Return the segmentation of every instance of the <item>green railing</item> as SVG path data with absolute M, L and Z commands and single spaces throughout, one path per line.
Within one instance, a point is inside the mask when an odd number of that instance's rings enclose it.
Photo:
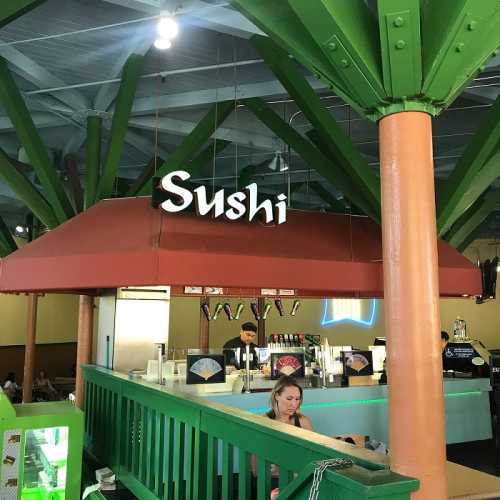
M 307 499 L 312 481 L 314 461 L 332 458 L 351 458 L 355 464 L 351 467 L 325 473 L 318 498 L 347 500 L 375 498 L 401 500 L 410 498 L 410 492 L 418 490 L 418 481 L 393 473 L 387 468 L 385 457 L 309 431 L 295 428 L 230 407 L 149 384 L 130 380 L 124 375 L 99 367 L 85 366 L 86 449 L 102 463 L 112 468 L 120 481 L 140 499 L 182 500 L 247 499 L 269 500 L 272 474 L 271 464 L 279 466 L 280 499 Z

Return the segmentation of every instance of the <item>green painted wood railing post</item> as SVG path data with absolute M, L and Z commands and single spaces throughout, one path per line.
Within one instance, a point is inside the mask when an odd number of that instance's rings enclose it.
M 173 498 L 174 488 L 173 490 L 174 480 L 173 472 L 174 464 L 174 422 L 172 418 L 166 416 L 164 448 L 166 454 L 165 467 L 165 481 L 164 500 L 170 500 Z
M 174 500 L 184 500 L 185 496 L 184 471 L 185 436 L 186 424 L 179 420 L 175 420 L 174 427 Z
M 218 439 L 211 435 L 208 435 L 208 442 L 207 465 L 207 493 L 206 500 L 217 498 L 218 494 L 218 485 L 217 481 L 218 477 L 218 472 L 217 468 L 218 460 Z
M 198 493 L 198 498 L 201 500 L 205 500 L 207 493 L 207 484 L 208 438 L 207 434 L 201 431 L 199 425 L 195 430 L 194 461 L 193 491 Z
M 229 443 L 223 443 L 222 452 L 222 500 L 232 500 L 233 496 L 233 456 L 234 450 L 233 446 Z
M 271 481 L 271 476 L 270 469 L 271 465 L 262 455 L 257 458 L 257 496 L 258 500 L 268 500 Z

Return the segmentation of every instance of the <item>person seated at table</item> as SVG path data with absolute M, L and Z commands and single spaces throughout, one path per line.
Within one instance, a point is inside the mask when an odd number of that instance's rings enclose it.
M 49 379 L 48 379 L 44 370 L 40 370 L 39 375 L 35 378 L 34 385 L 34 389 L 35 389 L 46 394 L 49 400 L 54 400 L 58 399 L 59 395 L 57 391 L 52 384 Z
M 3 390 L 4 392 L 11 401 L 15 401 L 17 392 L 20 388 L 20 386 L 16 383 L 15 378 L 16 380 L 16 376 L 14 372 L 9 372 L 7 376 L 3 385 Z

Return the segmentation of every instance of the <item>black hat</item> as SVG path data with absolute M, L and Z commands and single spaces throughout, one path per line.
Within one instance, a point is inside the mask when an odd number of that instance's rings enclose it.
M 244 331 L 250 331 L 257 332 L 257 327 L 254 323 L 250 322 L 246 322 L 241 325 L 241 330 Z

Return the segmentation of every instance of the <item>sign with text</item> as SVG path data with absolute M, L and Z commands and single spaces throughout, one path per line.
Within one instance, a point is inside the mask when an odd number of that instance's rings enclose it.
M 153 206 L 159 206 L 165 211 L 171 213 L 178 213 L 188 211 L 194 207 L 197 214 L 202 216 L 211 214 L 214 218 L 223 217 L 231 221 L 243 219 L 251 221 L 261 217 L 265 223 L 283 224 L 286 220 L 286 196 L 282 193 L 276 196 L 276 200 L 260 197 L 256 183 L 249 184 L 243 190 L 231 193 L 227 197 L 224 189 L 220 189 L 211 194 L 207 192 L 206 186 L 192 187 L 188 182 L 191 176 L 188 172 L 179 170 L 165 175 L 159 182 L 155 180 L 153 195 Z

